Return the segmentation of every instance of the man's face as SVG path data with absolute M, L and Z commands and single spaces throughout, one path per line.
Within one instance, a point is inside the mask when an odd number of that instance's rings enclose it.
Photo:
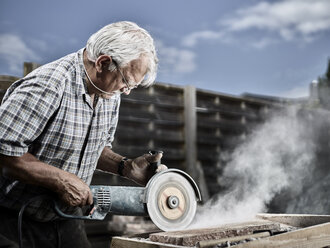
M 122 68 L 117 68 L 117 70 L 113 72 L 107 70 L 103 70 L 98 79 L 100 87 L 104 90 L 111 93 L 115 94 L 119 94 L 123 93 L 127 95 L 130 94 L 131 90 L 137 87 L 141 83 L 145 76 L 147 72 L 148 66 L 148 60 L 145 55 L 141 55 L 138 59 L 133 60 L 124 67 Z M 111 97 L 111 95 L 105 94 L 100 94 L 100 96 L 107 99 Z

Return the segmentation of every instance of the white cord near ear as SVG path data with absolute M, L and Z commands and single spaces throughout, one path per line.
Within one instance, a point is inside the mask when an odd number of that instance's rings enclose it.
M 97 89 L 99 91 L 105 94 L 110 95 L 114 95 L 114 93 L 107 92 L 101 89 L 95 85 L 89 76 L 85 67 L 84 63 L 83 62 L 83 67 L 86 75 L 93 87 Z

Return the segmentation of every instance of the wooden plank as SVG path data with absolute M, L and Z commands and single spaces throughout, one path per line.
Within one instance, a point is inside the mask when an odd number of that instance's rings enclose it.
M 153 242 L 149 240 L 138 238 L 137 238 L 117 237 L 113 237 L 111 243 L 111 248 L 189 248 L 186 246 L 181 246 L 169 244 L 165 244 L 154 242 Z
M 240 244 L 232 247 L 239 248 L 302 248 L 300 247 L 307 248 L 318 248 L 330 246 L 330 223 L 324 223 L 326 224 L 317 225 L 294 231 L 273 236 L 254 241 L 249 242 L 244 244 Z
M 241 241 L 257 239 L 266 237 L 270 236 L 270 232 L 260 232 L 262 233 L 257 233 L 249 235 L 246 235 L 228 238 L 221 239 L 215 240 L 210 240 L 202 241 L 198 242 L 196 246 L 199 248 L 211 248 L 215 246 L 220 246 L 220 247 L 224 246 L 229 247 L 234 244 Z
M 185 141 L 186 167 L 186 171 L 196 180 L 198 176 L 197 171 L 195 166 L 197 158 L 197 149 L 196 145 L 197 135 L 197 125 L 196 102 L 196 87 L 189 85 L 187 85 L 184 90 L 184 121 L 185 125 L 184 129 L 185 137 Z
M 281 224 L 263 220 L 257 220 L 255 221 L 245 222 L 233 224 L 228 224 L 224 225 L 214 228 L 209 228 L 188 230 L 180 231 L 168 232 L 156 233 L 150 235 L 150 240 L 156 242 L 179 245 L 190 246 L 194 246 L 197 242 L 205 240 L 219 239 L 237 236 L 242 235 L 247 235 L 255 233 L 253 232 L 267 231 L 278 232 L 283 231 L 283 227 Z
M 12 76 L 4 75 L 0 75 L 0 89 L 5 90 L 7 90 L 12 83 L 19 79 L 20 78 Z
M 321 224 L 325 223 L 330 222 L 330 215 L 319 215 L 299 214 L 259 214 L 255 217 L 262 219 L 281 223 L 297 227 L 307 227 Z
M 23 75 L 25 76 L 40 66 L 41 66 L 40 64 L 32 62 L 24 62 L 23 71 Z

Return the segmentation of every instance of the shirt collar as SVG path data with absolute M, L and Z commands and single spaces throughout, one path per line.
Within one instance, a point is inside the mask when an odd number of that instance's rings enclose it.
M 84 47 L 77 52 L 76 63 L 76 77 L 77 87 L 76 91 L 77 95 L 88 95 L 87 85 L 86 81 L 87 79 L 84 70 L 83 57 L 83 53 L 85 49 Z

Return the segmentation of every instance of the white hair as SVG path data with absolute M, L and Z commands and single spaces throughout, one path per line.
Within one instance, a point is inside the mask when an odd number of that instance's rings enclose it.
M 87 55 L 88 59 L 95 62 L 100 55 L 106 55 L 110 56 L 118 63 L 119 67 L 124 67 L 131 61 L 137 59 L 142 55 L 146 55 L 148 59 L 148 66 L 147 75 L 141 84 L 143 86 L 150 86 L 154 81 L 156 77 L 158 61 L 153 39 L 147 31 L 140 27 L 136 23 L 124 21 L 122 22 L 113 23 L 104 27 L 92 35 L 88 40 L 86 46 Z M 108 69 L 115 72 L 116 68 L 113 62 Z

